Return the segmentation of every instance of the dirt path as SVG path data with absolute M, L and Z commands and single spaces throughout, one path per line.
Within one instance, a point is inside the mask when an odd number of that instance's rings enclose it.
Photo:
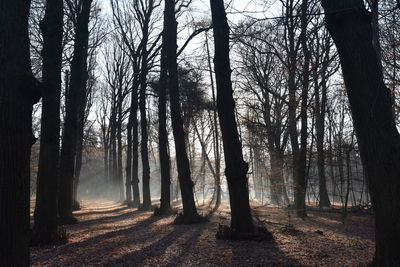
M 291 218 L 290 221 L 299 232 L 291 231 L 291 227 L 285 227 L 288 223 L 287 213 L 281 209 L 264 207 L 255 207 L 258 217 L 273 233 L 275 242 L 233 242 L 216 240 L 214 236 L 219 223 L 229 224 L 228 209 L 223 209 L 214 214 L 208 223 L 196 225 L 172 225 L 173 217 L 154 217 L 151 212 L 139 212 L 135 209 L 129 209 L 113 202 L 101 201 L 83 201 L 81 210 L 75 213 L 80 222 L 76 225 L 68 226 L 69 242 L 59 247 L 31 248 L 31 266 L 193 266 L 296 266 L 362 266 L 372 260 L 374 243 L 372 217 L 363 215 L 351 216 L 344 225 L 340 222 L 340 214 L 311 212 L 306 220 Z

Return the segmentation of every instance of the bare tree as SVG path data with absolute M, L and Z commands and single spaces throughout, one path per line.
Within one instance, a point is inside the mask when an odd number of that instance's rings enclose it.
M 365 8 L 363 1 L 359 0 L 341 1 L 323 0 L 322 4 L 326 13 L 326 25 L 336 45 L 339 55 L 353 118 L 361 155 L 367 178 L 375 214 L 376 236 L 376 248 L 374 262 L 374 266 L 393 266 L 400 265 L 400 257 L 397 246 L 400 241 L 400 226 L 399 221 L 400 201 L 398 192 L 400 187 L 400 168 L 398 163 L 400 159 L 400 136 L 396 126 L 392 110 L 392 100 L 390 90 L 385 86 L 379 60 L 376 51 L 373 46 L 373 34 L 371 24 L 371 19 Z
M 191 175 L 190 166 L 187 154 L 181 109 L 179 101 L 179 88 L 178 77 L 177 54 L 176 50 L 177 46 L 177 24 L 175 16 L 175 0 L 165 0 L 164 20 L 166 20 L 164 25 L 166 26 L 163 30 L 163 50 L 165 50 L 166 56 L 166 64 L 168 71 L 168 85 L 170 96 L 170 105 L 172 125 L 175 144 L 176 156 L 179 182 L 182 196 L 183 210 L 183 214 L 174 221 L 177 223 L 192 223 L 202 221 L 201 217 L 198 215 L 193 194 L 193 183 L 191 179 Z
M 74 55 L 71 64 L 71 73 L 69 89 L 67 93 L 66 112 L 66 116 L 64 126 L 64 133 L 62 142 L 60 164 L 60 185 L 58 206 L 59 210 L 60 222 L 64 224 L 75 223 L 77 220 L 72 216 L 73 193 L 73 186 L 74 168 L 76 152 L 76 147 L 78 135 L 77 131 L 78 127 L 78 118 L 79 108 L 86 88 L 87 74 L 87 60 L 89 32 L 88 27 L 92 0 L 81 0 L 78 5 L 77 23 L 75 30 L 76 34 L 74 46 Z
M 230 199 L 231 213 L 231 225 L 230 229 L 226 228 L 218 233 L 220 237 L 231 239 L 244 239 L 253 238 L 257 231 L 252 219 L 249 201 L 248 182 L 247 174 L 248 170 L 248 163 L 243 160 L 242 147 L 239 138 L 235 114 L 235 103 L 232 94 L 232 89 L 231 74 L 229 52 L 229 27 L 227 22 L 225 9 L 223 0 L 210 1 L 211 7 L 213 26 L 215 53 L 214 61 L 217 87 L 217 106 L 222 135 L 226 167 L 225 174 L 227 179 Z M 271 234 L 265 230 L 264 234 L 264 238 L 272 238 Z
M 41 23 L 41 27 L 44 40 L 42 54 L 43 61 L 42 80 L 42 111 L 41 126 L 40 149 L 39 168 L 37 182 L 37 189 L 35 211 L 34 217 L 35 221 L 33 232 L 33 244 L 54 244 L 67 241 L 62 239 L 64 234 L 59 230 L 57 220 L 58 212 L 57 201 L 58 179 L 58 163 L 60 148 L 60 108 L 61 86 L 62 50 L 63 26 L 63 0 L 56 1 L 46 1 L 46 11 L 45 16 Z
M 28 21 L 30 1 L 17 1 L 2 1 L 0 5 L 0 96 L 0 184 L 0 233 L 2 241 L 2 247 L 0 254 L 3 266 L 29 266 L 29 226 L 30 186 L 29 182 L 30 176 L 30 155 L 31 147 L 36 140 L 32 133 L 32 106 L 38 102 L 41 96 L 39 84 L 32 74 L 30 61 L 28 31 Z

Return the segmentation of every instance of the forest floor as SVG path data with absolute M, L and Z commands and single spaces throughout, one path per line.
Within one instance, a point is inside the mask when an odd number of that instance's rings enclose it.
M 141 212 L 110 201 L 86 201 L 81 202 L 82 209 L 73 213 L 80 223 L 66 227 L 69 238 L 68 244 L 54 247 L 31 248 L 31 266 L 366 266 L 372 259 L 374 251 L 374 231 L 373 220 L 370 215 L 352 214 L 342 224 L 341 213 L 309 211 L 308 217 L 304 220 L 289 216 L 287 211 L 276 207 L 253 205 L 257 220 L 265 226 L 273 233 L 274 241 L 240 241 L 240 242 L 217 240 L 215 236 L 219 223 L 229 225 L 229 209 L 224 205 L 210 217 L 209 222 L 195 225 L 172 225 L 174 216 L 162 217 L 155 217 L 152 212 Z M 208 211 L 205 206 L 200 212 L 206 213 Z

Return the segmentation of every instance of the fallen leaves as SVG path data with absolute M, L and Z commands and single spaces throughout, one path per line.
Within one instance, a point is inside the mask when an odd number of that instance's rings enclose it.
M 340 221 L 340 214 L 311 212 L 305 221 L 292 217 L 289 222 L 300 234 L 291 234 L 280 230 L 283 225 L 287 225 L 287 212 L 276 207 L 256 207 L 257 217 L 274 234 L 274 242 L 243 241 L 239 242 L 216 240 L 215 235 L 219 223 L 229 221 L 229 210 L 225 205 L 211 217 L 209 222 L 195 225 L 173 225 L 174 216 L 158 217 L 152 216 L 152 212 L 140 212 L 135 209 L 126 208 L 115 203 L 106 201 L 83 201 L 81 210 L 74 213 L 81 223 L 67 227 L 70 243 L 57 247 L 31 248 L 31 266 L 316 266 L 346 266 L 363 265 L 372 260 L 374 249 L 372 218 L 366 215 L 350 215 L 344 226 Z

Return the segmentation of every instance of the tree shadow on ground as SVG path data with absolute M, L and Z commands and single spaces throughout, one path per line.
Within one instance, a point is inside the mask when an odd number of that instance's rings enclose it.
M 264 241 L 260 242 L 254 241 L 218 241 L 218 248 L 222 249 L 227 251 L 226 255 L 221 264 L 223 266 L 301 266 L 301 264 L 295 259 L 287 255 L 282 251 L 280 249 L 275 241 L 271 240 L 272 241 Z
M 104 215 L 127 210 L 130 207 L 124 206 L 117 207 L 119 206 L 115 207 L 112 207 L 108 209 L 105 209 L 97 211 L 84 211 L 83 209 L 74 213 L 74 216 L 78 217 L 93 215 L 99 215 L 104 214 Z
M 40 253 L 40 260 L 33 256 L 31 260 L 33 264 L 41 265 L 50 262 L 55 261 L 56 265 L 60 266 L 71 265 L 82 265 L 82 263 L 75 262 L 76 260 L 95 259 L 101 260 L 103 256 L 107 254 L 114 249 L 123 246 L 126 242 L 133 241 L 137 243 L 143 242 L 147 238 L 136 238 L 133 240 L 132 237 L 138 237 L 136 233 L 146 232 L 144 230 L 159 219 L 157 217 L 149 216 L 147 218 L 138 222 L 132 226 L 123 227 L 119 230 L 109 232 L 91 237 L 78 242 L 69 243 L 61 246 L 48 248 Z M 118 218 L 122 218 L 119 215 Z
M 307 216 L 306 221 L 316 228 L 322 228 L 333 232 L 351 236 L 356 236 L 362 239 L 365 239 L 370 241 L 374 241 L 374 228 L 373 224 L 368 225 L 363 222 L 357 221 L 359 215 L 355 216 L 351 215 L 346 219 L 344 224 L 342 223 L 341 218 L 341 214 L 336 215 L 328 214 L 321 212 L 313 212 L 312 215 L 314 216 Z M 367 219 L 367 217 L 364 218 Z
M 111 223 L 113 222 L 131 218 L 139 214 L 145 213 L 145 211 L 141 211 L 135 210 L 131 212 L 126 212 L 121 214 L 108 216 L 106 215 L 102 217 L 93 219 L 84 220 L 79 222 L 79 224 L 87 225 L 90 224 L 94 224 Z M 113 214 L 113 212 L 111 212 L 107 214 Z
M 144 247 L 136 251 L 127 253 L 118 258 L 106 262 L 106 265 L 114 266 L 123 264 L 124 266 L 151 265 L 149 266 L 158 265 L 178 265 L 186 253 L 185 253 L 193 244 L 204 229 L 206 224 L 202 225 L 191 226 L 179 225 L 172 225 L 173 229 L 172 231 Z

